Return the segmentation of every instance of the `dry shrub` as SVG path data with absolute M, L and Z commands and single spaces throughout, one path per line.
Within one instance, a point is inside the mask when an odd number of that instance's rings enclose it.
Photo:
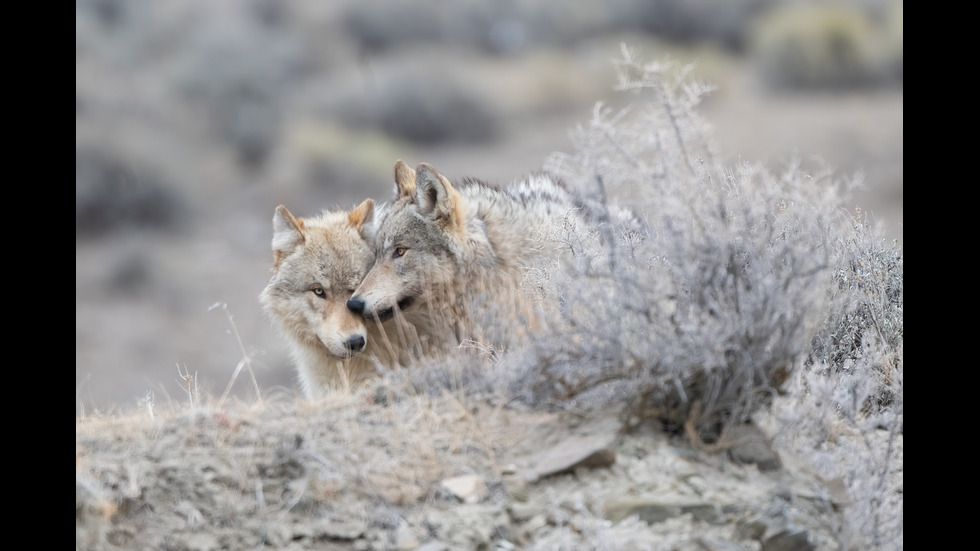
M 670 62 L 642 64 L 624 50 L 621 89 L 646 100 L 618 114 L 598 106 L 588 127 L 579 129 L 574 153 L 554 156 L 548 168 L 587 195 L 589 208 L 600 213 L 614 204 L 629 204 L 644 223 L 638 228 L 615 223 L 611 217 L 594 229 L 601 238 L 570 231 L 552 236 L 558 249 L 576 251 L 578 262 L 529 272 L 528 286 L 548 289 L 561 302 L 563 317 L 536 338 L 520 361 L 518 384 L 529 404 L 556 404 L 573 400 L 589 406 L 608 408 L 627 402 L 627 415 L 634 418 L 657 417 L 672 429 L 686 428 L 697 440 L 716 441 L 726 424 L 746 421 L 778 392 L 800 358 L 807 351 L 815 329 L 825 316 L 827 297 L 824 285 L 831 273 L 829 228 L 840 218 L 838 196 L 843 186 L 829 171 L 811 173 L 792 162 L 781 175 L 747 163 L 730 170 L 715 160 L 705 127 L 694 110 L 709 88 L 687 81 L 689 69 Z
M 723 166 L 714 155 L 706 127 L 695 112 L 699 101 L 711 88 L 688 81 L 689 69 L 670 62 L 642 64 L 624 49 L 621 89 L 644 100 L 619 113 L 597 106 L 590 124 L 577 130 L 575 151 L 553 157 L 546 168 L 583 193 L 585 208 L 602 221 L 591 228 L 559 223 L 546 238 L 541 264 L 528 267 L 523 285 L 524 300 L 537 300 L 557 313 L 525 345 L 495 348 L 492 340 L 460 352 L 466 357 L 430 362 L 414 380 L 417 389 L 462 387 L 475 394 L 499 393 L 535 408 L 568 407 L 615 409 L 632 422 L 652 417 L 700 442 L 715 442 L 729 425 L 748 421 L 785 390 L 792 373 L 816 355 L 827 357 L 850 354 L 875 319 L 890 324 L 880 344 L 890 348 L 901 345 L 901 261 L 867 246 L 876 234 L 872 227 L 859 242 L 853 220 L 840 208 L 859 180 L 847 181 L 821 165 L 792 158 L 779 174 L 746 162 L 734 168 Z M 842 307 L 844 274 L 864 265 L 851 279 L 871 297 L 858 309 Z M 620 223 L 611 211 L 628 204 L 643 223 L 634 226 Z M 521 323 L 501 312 L 486 310 L 484 326 Z

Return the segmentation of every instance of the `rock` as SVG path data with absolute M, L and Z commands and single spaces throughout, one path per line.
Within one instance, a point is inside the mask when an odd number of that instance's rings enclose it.
M 737 523 L 735 531 L 736 535 L 740 538 L 761 541 L 767 529 L 767 524 L 760 519 L 746 519 Z
M 695 519 L 712 524 L 724 524 L 724 520 L 718 509 L 715 505 L 707 503 L 697 503 L 693 504 L 680 505 L 682 514 L 690 513 Z
M 768 438 L 762 430 L 752 422 L 729 427 L 727 435 L 733 442 L 732 446 L 729 450 L 729 455 L 735 462 L 745 464 L 756 464 L 760 471 L 770 471 L 780 469 L 782 464 L 778 456 L 771 446 Z
M 761 551 L 815 551 L 815 546 L 810 542 L 808 534 L 805 530 L 797 529 L 787 529 L 777 533 L 763 541 Z
M 430 536 L 444 542 L 452 549 L 493 549 L 493 543 L 495 539 L 508 536 L 510 531 L 510 522 L 503 508 L 487 504 L 463 504 L 443 510 L 434 510 L 425 516 L 426 528 Z
M 628 517 L 635 515 L 641 520 L 649 524 L 658 523 L 680 515 L 682 510 L 679 505 L 662 503 L 657 501 L 640 498 L 629 498 L 625 499 L 611 499 L 605 503 L 605 518 L 613 522 L 618 522 Z
M 507 511 L 511 519 L 516 522 L 524 522 L 536 516 L 547 514 L 547 506 L 536 503 L 527 503 L 515 502 L 507 505 Z
M 678 547 L 675 551 L 748 551 L 750 548 L 737 543 L 724 540 L 719 538 L 699 537 Z
M 468 503 L 474 503 L 478 502 L 488 495 L 488 490 L 482 479 L 476 475 L 463 475 L 446 479 L 441 482 L 441 487 L 463 502 Z
M 291 528 L 287 525 L 276 523 L 271 523 L 263 528 L 260 533 L 263 545 L 272 549 L 276 549 L 284 547 L 292 540 L 293 532 Z
M 185 533 L 180 535 L 179 541 L 176 537 L 171 545 L 173 549 L 181 551 L 218 551 L 221 547 L 216 536 L 208 533 Z
M 851 499 L 846 484 L 843 479 L 839 477 L 835 477 L 828 480 L 822 480 L 823 486 L 831 500 L 834 507 L 837 508 L 851 504 Z
M 609 447 L 614 436 L 604 435 L 571 437 L 561 442 L 540 457 L 535 466 L 525 475 L 529 481 L 534 482 L 546 477 L 571 472 L 579 468 L 585 468 L 608 467 L 615 462 L 615 452 Z
M 659 523 L 684 514 L 691 514 L 694 519 L 714 524 L 725 524 L 719 509 L 715 505 L 708 503 L 688 503 L 666 502 L 660 498 L 625 498 L 608 500 L 605 505 L 605 518 L 613 522 L 618 522 L 630 516 L 635 515 L 641 520 L 649 524 Z
M 393 548 L 398 551 L 411 551 L 417 549 L 420 545 L 418 540 L 415 535 L 407 524 L 403 522 L 397 526 L 393 535 Z
M 311 536 L 318 539 L 323 538 L 332 540 L 351 541 L 356 539 L 363 535 L 367 528 L 367 524 L 364 519 L 356 517 L 351 517 L 347 518 L 338 518 L 322 519 L 315 524 L 312 531 Z

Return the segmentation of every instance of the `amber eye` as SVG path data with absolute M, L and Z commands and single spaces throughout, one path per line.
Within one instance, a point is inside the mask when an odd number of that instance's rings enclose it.
M 320 287 L 317 287 L 313 289 L 314 294 L 319 297 L 321 298 L 325 298 L 326 297 L 326 293 L 324 289 Z
M 397 258 L 402 256 L 406 253 L 408 249 L 405 247 L 396 247 L 393 252 L 392 254 L 392 258 Z

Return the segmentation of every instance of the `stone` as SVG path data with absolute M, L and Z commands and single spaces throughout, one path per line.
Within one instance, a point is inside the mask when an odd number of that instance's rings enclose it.
M 768 438 L 762 430 L 753 423 L 746 423 L 728 427 L 727 437 L 733 441 L 733 445 L 729 450 L 729 455 L 733 461 L 743 464 L 756 464 L 761 472 L 778 470 L 782 465 L 781 461 L 769 442 Z
M 562 441 L 541 456 L 532 470 L 527 473 L 527 479 L 533 482 L 545 477 L 571 472 L 579 468 L 588 468 L 607 467 L 615 463 L 615 453 L 610 447 L 611 437 L 604 435 L 582 436 L 571 437 Z
M 476 475 L 463 475 L 445 479 L 441 483 L 441 487 L 461 501 L 468 503 L 475 503 L 483 499 L 488 494 L 488 490 L 482 479 Z
M 815 547 L 810 541 L 807 531 L 796 529 L 787 529 L 777 533 L 770 537 L 765 539 L 762 543 L 761 551 L 815 551 Z

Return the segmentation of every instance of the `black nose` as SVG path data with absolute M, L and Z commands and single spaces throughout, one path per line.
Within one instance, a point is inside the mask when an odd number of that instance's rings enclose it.
M 348 349 L 352 352 L 359 352 L 363 350 L 365 346 L 366 342 L 364 337 L 360 336 L 353 336 L 347 340 L 346 345 Z
M 347 305 L 348 309 L 354 313 L 359 314 L 363 314 L 365 306 L 364 300 L 357 297 L 352 297 L 347 301 Z

